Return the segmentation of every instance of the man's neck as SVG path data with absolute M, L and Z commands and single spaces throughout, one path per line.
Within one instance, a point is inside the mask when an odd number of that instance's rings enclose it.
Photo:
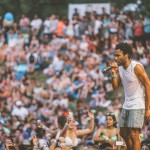
M 130 60 L 129 58 L 123 66 L 124 69 L 127 69 L 129 66 L 131 62 L 131 58 Z

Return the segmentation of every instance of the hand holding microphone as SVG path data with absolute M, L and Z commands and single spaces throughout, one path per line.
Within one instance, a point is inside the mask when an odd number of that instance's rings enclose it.
M 104 73 L 105 73 L 111 69 L 115 67 L 112 66 L 110 66 L 101 71 Z
M 105 72 L 109 71 L 113 74 L 117 74 L 116 73 L 118 69 L 118 65 L 115 63 L 111 63 L 110 66 L 109 66 L 102 71 L 103 73 L 107 73 Z

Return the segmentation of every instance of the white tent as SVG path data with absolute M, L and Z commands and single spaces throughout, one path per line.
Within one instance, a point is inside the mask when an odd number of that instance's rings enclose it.
M 68 19 L 71 20 L 72 20 L 72 17 L 75 9 L 77 9 L 81 17 L 84 16 L 85 12 L 91 12 L 95 11 L 99 14 L 103 13 L 102 12 L 102 8 L 104 7 L 107 13 L 110 14 L 110 3 L 86 3 L 82 4 L 69 4 L 68 7 Z

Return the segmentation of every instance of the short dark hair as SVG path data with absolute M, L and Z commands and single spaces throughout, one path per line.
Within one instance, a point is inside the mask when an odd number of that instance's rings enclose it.
M 117 44 L 115 48 L 115 50 L 119 49 L 123 52 L 124 56 L 126 54 L 128 54 L 129 58 L 132 58 L 132 46 L 127 43 L 122 42 L 122 43 Z

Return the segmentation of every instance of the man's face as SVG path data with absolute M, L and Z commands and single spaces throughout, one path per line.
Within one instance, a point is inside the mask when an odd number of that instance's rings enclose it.
M 20 105 L 16 107 L 18 107 L 18 109 L 21 109 L 22 106 Z
M 114 59 L 118 66 L 120 66 L 124 65 L 125 62 L 127 57 L 129 56 L 123 54 L 123 53 L 120 49 L 116 49 L 118 50 L 115 50 L 114 55 Z

